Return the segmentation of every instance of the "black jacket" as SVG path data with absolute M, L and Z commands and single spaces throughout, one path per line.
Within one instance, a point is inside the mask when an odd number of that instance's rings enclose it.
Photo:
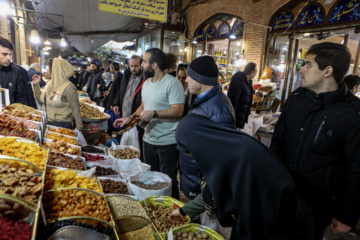
M 93 72 L 92 72 L 88 80 L 88 85 L 87 90 L 86 90 L 88 94 L 92 101 L 94 98 L 93 96 L 97 88 L 97 84 L 104 85 L 106 84 L 102 78 L 102 72 L 98 70 L 97 70 Z
M 9 67 L 1 67 L 0 70 L 0 84 L 2 88 L 4 88 L 9 89 L 10 101 L 11 105 L 13 103 L 21 103 L 27 105 L 28 105 L 27 96 L 24 82 L 28 82 L 28 79 L 24 79 L 20 69 L 12 63 L 11 63 Z
M 86 85 L 91 74 L 89 71 L 85 70 L 84 70 L 80 73 L 79 78 L 78 84 L 79 84 L 78 90 L 82 91 L 82 88 Z
M 105 108 L 109 110 L 112 105 L 113 107 L 115 103 L 115 99 L 118 92 L 120 88 L 121 82 L 123 78 L 123 74 L 121 72 L 117 72 L 114 76 L 114 80 L 113 80 L 111 88 L 107 97 L 106 100 Z
M 360 100 L 351 93 L 343 83 L 337 91 L 318 94 L 300 87 L 289 97 L 284 106 L 283 111 L 276 125 L 274 135 L 272 140 L 271 149 L 288 167 L 300 192 L 308 203 L 320 207 L 325 204 L 335 204 L 329 211 L 336 219 L 350 226 L 354 226 L 360 217 L 360 139 L 359 135 L 360 129 Z
M 22 67 L 18 65 L 15 64 L 20 70 L 22 74 L 22 77 L 25 89 L 27 101 L 27 105 L 31 107 L 35 108 L 38 106 L 36 106 L 34 94 L 31 83 L 31 80 L 29 80 L 28 75 L 28 71 Z M 45 81 L 43 80 L 42 80 L 43 82 Z
M 31 68 L 27 71 L 28 77 L 30 82 L 32 82 L 32 78 L 34 74 L 35 75 L 36 74 L 41 76 L 41 80 L 39 84 L 41 88 L 42 86 L 43 88 L 46 84 L 47 83 L 43 80 L 42 76 L 43 78 L 42 74 L 33 68 Z
M 245 73 L 241 72 L 237 72 L 232 78 L 230 84 L 227 95 L 229 98 L 234 108 L 236 120 L 236 128 L 243 128 L 245 123 L 247 123 L 249 114 L 250 114 L 250 110 L 252 103 L 252 87 L 246 77 Z
M 80 73 L 77 72 L 73 73 L 73 74 L 69 79 L 69 81 L 73 83 L 75 86 L 76 88 L 77 86 L 77 85 L 79 78 L 79 74 Z M 74 76 L 75 73 L 75 78 Z

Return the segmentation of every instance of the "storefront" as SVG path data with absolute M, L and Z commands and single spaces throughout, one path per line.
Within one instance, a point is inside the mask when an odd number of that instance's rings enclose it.
M 349 70 L 347 74 L 360 74 L 359 58 L 360 52 L 360 1 L 354 0 L 340 0 L 334 1 L 322 0 L 317 2 L 309 1 L 291 1 L 276 11 L 269 23 L 272 28 L 268 35 L 266 46 L 265 67 L 271 67 L 277 70 L 276 76 L 272 81 L 276 83 L 277 88 L 276 96 L 281 102 L 281 108 L 289 94 L 299 86 L 301 78 L 300 74 L 300 70 L 305 61 L 306 53 L 310 46 L 322 42 L 331 42 L 343 44 L 349 47 L 353 59 Z
M 242 18 L 234 15 L 220 13 L 210 17 L 198 26 L 193 35 L 192 44 L 193 44 L 192 51 L 192 59 L 193 59 L 205 54 L 212 56 L 219 67 L 219 81 L 221 82 L 230 81 L 231 77 L 238 71 L 241 66 L 246 64 L 243 47 L 244 23 Z

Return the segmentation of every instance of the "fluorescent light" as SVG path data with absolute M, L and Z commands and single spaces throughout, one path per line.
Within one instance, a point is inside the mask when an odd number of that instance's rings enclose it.
M 230 39 L 236 39 L 236 36 L 233 34 L 231 34 L 230 37 Z
M 9 4 L 8 4 L 4 2 L 0 2 L 0 6 L 1 12 L 0 10 L 0 15 L 7 15 L 11 13 L 11 10 Z
M 309 36 L 311 34 L 309 33 L 305 33 L 304 36 Z
M 64 37 L 62 37 L 61 40 L 60 44 L 62 47 L 66 47 L 67 45 L 66 41 Z
M 37 30 L 36 29 L 32 29 L 34 30 L 31 30 L 30 39 L 31 42 L 35 44 L 39 44 L 40 42 L 39 34 Z
M 46 45 L 51 45 L 51 43 L 48 39 L 43 43 Z
M 43 54 L 45 55 L 49 55 L 49 52 L 48 51 L 44 51 Z
M 195 38 L 192 42 L 193 44 L 197 44 L 198 43 L 196 39 Z

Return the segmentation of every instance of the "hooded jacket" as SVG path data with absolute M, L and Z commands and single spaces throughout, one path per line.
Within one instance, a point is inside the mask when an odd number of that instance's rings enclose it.
M 250 113 L 250 109 L 252 104 L 252 87 L 246 77 L 245 72 L 238 72 L 232 77 L 227 94 L 231 102 L 235 112 L 236 122 L 236 128 L 243 128 L 248 121 L 248 117 Z
M 7 67 L 1 67 L 0 70 L 0 87 L 4 88 L 9 89 L 9 93 L 10 101 L 11 104 L 16 103 L 20 103 L 26 105 L 28 105 L 27 96 L 25 89 L 23 75 L 22 77 L 21 71 L 16 65 L 12 63 Z
M 319 94 L 300 87 L 293 93 L 286 102 L 276 125 L 271 145 L 271 149 L 288 167 L 300 192 L 308 203 L 317 207 L 330 203 L 335 206 L 328 210 L 337 220 L 350 226 L 354 226 L 360 217 L 360 133 L 360 100 L 356 97 L 342 84 L 338 90 Z
M 52 80 L 48 83 L 42 92 L 38 84 L 34 84 L 34 88 L 36 97 L 40 104 L 44 104 L 43 107 L 47 114 L 48 121 L 57 122 L 72 122 L 72 115 L 75 117 L 76 128 L 80 130 L 83 126 L 80 112 L 80 108 L 78 96 L 76 87 L 69 80 L 73 73 L 73 68 L 71 64 L 64 60 L 59 58 L 55 58 L 53 62 L 52 73 Z
M 235 122 L 234 111 L 229 100 L 226 96 L 221 90 L 220 86 L 216 85 L 203 96 L 199 98 L 191 105 L 189 113 L 190 115 L 191 113 L 204 116 L 208 118 L 212 121 L 226 127 L 235 129 Z M 180 168 L 182 173 L 181 177 L 180 186 L 185 196 L 186 196 L 190 199 L 192 199 L 201 192 L 201 180 L 199 176 L 196 161 L 191 155 L 180 154 L 180 160 L 179 158 Z
M 180 121 L 176 131 L 176 138 L 179 151 L 183 153 L 190 153 L 194 156 L 200 172 L 205 179 L 212 195 L 216 209 L 216 214 L 221 224 L 231 222 L 235 231 L 231 239 L 251 240 L 274 239 L 295 239 L 288 230 L 293 226 L 293 221 L 296 216 L 297 201 L 294 183 L 290 174 L 283 163 L 264 145 L 245 133 L 239 132 L 233 129 L 219 125 L 206 117 L 190 114 Z M 235 219 L 230 215 L 234 215 Z

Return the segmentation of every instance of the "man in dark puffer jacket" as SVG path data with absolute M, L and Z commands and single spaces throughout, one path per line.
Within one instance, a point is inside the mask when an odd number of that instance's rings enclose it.
M 187 69 L 188 76 L 186 80 L 188 83 L 190 93 L 198 95 L 198 97 L 195 102 L 191 105 L 189 113 L 205 116 L 214 122 L 226 127 L 235 128 L 235 122 L 234 111 L 230 101 L 222 91 L 220 86 L 218 83 L 218 69 L 213 58 L 209 56 L 202 56 L 192 61 Z M 194 199 L 197 195 L 201 193 L 201 180 L 198 172 L 198 168 L 195 160 L 191 155 L 187 155 L 180 153 L 180 168 L 182 172 L 180 183 L 181 190 L 183 191 L 184 195 L 190 199 Z
M 238 72 L 232 77 L 228 91 L 227 95 L 231 101 L 232 105 L 234 108 L 236 119 L 236 127 L 239 129 L 243 129 L 244 125 L 248 122 L 248 118 L 250 110 L 252 103 L 252 98 L 253 90 L 251 85 L 249 81 L 254 78 L 257 73 L 256 64 L 251 62 L 246 65 L 244 72 Z

